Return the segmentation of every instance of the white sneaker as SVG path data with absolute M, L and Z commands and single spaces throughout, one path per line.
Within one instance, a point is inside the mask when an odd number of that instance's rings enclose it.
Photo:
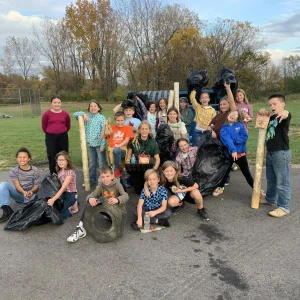
M 68 242 L 73 243 L 86 236 L 86 231 L 83 227 L 77 226 L 76 227 L 76 228 L 73 234 L 67 238 L 67 240 Z

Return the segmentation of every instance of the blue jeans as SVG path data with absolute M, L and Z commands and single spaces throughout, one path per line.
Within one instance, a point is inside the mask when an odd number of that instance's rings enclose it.
M 120 170 L 121 160 L 123 158 L 125 158 L 126 152 L 126 151 L 120 148 L 113 148 L 114 165 L 114 170 Z
M 67 219 L 67 218 L 72 216 L 72 213 L 71 213 L 69 208 L 74 205 L 77 199 L 77 193 L 73 192 L 64 192 L 62 195 L 63 203 L 64 201 L 64 206 L 61 212 L 63 219 Z
M 195 129 L 194 132 L 195 147 L 196 145 L 197 147 L 200 143 L 201 139 L 204 135 L 204 132 L 200 130 Z
M 89 165 L 90 163 L 89 171 L 90 183 L 92 184 L 96 184 L 97 182 L 97 162 L 100 168 L 104 166 L 106 162 L 106 155 L 105 151 L 101 152 L 100 150 L 100 146 L 95 147 L 91 147 L 90 145 L 89 150 L 90 150 L 89 157 Z
M 15 186 L 7 182 L 1 182 L 0 185 L 0 207 L 6 205 L 10 206 L 10 198 L 11 198 L 17 202 L 20 203 L 25 203 L 30 201 L 34 199 L 36 195 L 37 194 L 32 195 L 32 196 L 29 200 L 25 198 L 23 194 L 19 193 L 16 189 Z
M 267 152 L 266 161 L 266 167 L 267 187 L 266 200 L 272 205 L 276 205 L 283 210 L 288 213 L 290 212 L 290 201 L 291 197 L 290 178 L 290 172 L 291 154 L 290 149 L 286 151 L 281 151 Z

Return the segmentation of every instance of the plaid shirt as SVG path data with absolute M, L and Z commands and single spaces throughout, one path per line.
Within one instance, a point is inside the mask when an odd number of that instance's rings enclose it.
M 216 112 L 214 108 L 210 106 L 206 108 L 205 108 L 200 104 L 196 101 L 195 94 L 196 94 L 193 90 L 190 95 L 190 99 L 192 104 L 194 108 L 196 113 L 195 117 L 195 121 L 198 126 L 203 129 L 206 129 L 210 123 L 212 119 L 216 116 Z
M 176 163 L 178 168 L 180 172 L 186 176 L 190 174 L 192 170 L 192 168 L 196 160 L 197 156 L 197 152 L 198 148 L 196 147 L 189 147 L 189 152 L 187 153 L 179 152 L 179 153 L 176 158 Z

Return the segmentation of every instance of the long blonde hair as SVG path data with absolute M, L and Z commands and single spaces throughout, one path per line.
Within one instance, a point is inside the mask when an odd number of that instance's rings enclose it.
M 249 104 L 249 102 L 246 95 L 245 91 L 242 89 L 237 89 L 234 95 L 234 100 L 236 98 L 236 94 L 239 92 L 243 94 L 244 96 L 244 103 Z M 235 101 L 236 103 L 236 100 Z
M 165 172 L 163 171 L 169 167 L 170 167 L 174 168 L 176 172 L 172 183 L 179 187 L 180 184 L 179 183 L 178 178 L 180 174 L 176 164 L 174 161 L 165 161 L 163 165 L 162 166 L 161 179 L 161 183 L 164 187 L 166 185 L 167 181 L 167 180 L 163 172 Z
M 140 148 L 139 141 L 138 139 L 141 138 L 140 130 L 142 125 L 146 124 L 149 128 L 150 131 L 148 137 L 152 139 L 154 139 L 154 137 L 151 130 L 151 126 L 149 122 L 147 120 L 143 120 L 138 127 L 137 133 L 135 135 L 132 141 L 132 144 L 137 148 L 135 149 L 139 149 Z

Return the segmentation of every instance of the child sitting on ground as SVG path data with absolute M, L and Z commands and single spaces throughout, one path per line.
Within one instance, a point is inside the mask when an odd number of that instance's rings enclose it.
M 291 115 L 285 108 L 285 97 L 280 94 L 274 94 L 269 97 L 268 100 L 270 108 L 273 114 L 270 118 L 267 131 L 266 142 L 267 153 L 266 156 L 266 167 L 267 187 L 267 191 L 265 199 L 260 199 L 260 203 L 264 203 L 272 205 L 277 205 L 277 208 L 269 212 L 269 215 L 273 217 L 282 217 L 288 215 L 290 211 L 291 190 L 290 183 L 290 172 L 291 154 L 289 146 L 289 139 L 288 134 Z M 263 108 L 259 113 L 266 113 Z
M 143 224 L 143 218 L 146 213 L 150 216 L 150 224 L 156 224 L 162 226 L 169 227 L 170 225 L 168 219 L 172 214 L 172 212 L 167 206 L 167 189 L 159 185 L 160 178 L 157 170 L 153 169 L 148 169 L 145 173 L 144 177 L 147 184 L 147 189 L 150 197 L 146 197 L 143 189 L 140 196 L 138 203 L 137 208 L 134 209 L 134 213 L 137 217 L 137 221 L 132 223 L 131 225 L 134 230 L 138 230 L 142 228 Z
M 0 208 L 2 208 L 3 212 L 2 216 L 0 218 L 0 222 L 6 221 L 11 215 L 13 211 L 10 205 L 10 197 L 14 200 L 19 203 L 25 203 L 30 201 L 34 199 L 39 188 L 40 184 L 40 175 L 39 170 L 30 163 L 31 159 L 31 155 L 29 151 L 25 148 L 20 148 L 16 154 L 16 158 L 18 165 L 14 168 L 10 170 L 9 174 L 10 178 L 14 185 L 7 182 L 0 182 Z
M 132 129 L 130 126 L 124 126 L 125 120 L 125 116 L 123 112 L 117 112 L 114 117 L 116 124 L 111 126 L 113 132 L 105 138 L 109 138 L 109 145 L 108 149 L 110 162 L 114 161 L 114 177 L 118 179 L 121 175 L 121 159 L 125 157 L 129 140 L 134 137 Z M 104 137 L 106 131 L 102 131 L 102 136 Z
M 112 169 L 108 166 L 104 166 L 99 170 L 100 176 L 100 182 L 94 192 L 87 196 L 87 205 L 94 207 L 98 205 L 98 199 L 101 197 L 107 197 L 108 194 L 112 197 L 108 198 L 104 198 L 103 201 L 108 201 L 108 204 L 113 205 L 120 205 L 125 211 L 125 203 L 128 201 L 129 197 L 127 193 L 124 190 L 118 179 L 114 178 Z M 73 234 L 67 238 L 67 241 L 71 243 L 78 241 L 78 239 L 84 238 L 86 235 L 86 231 L 83 226 L 83 222 L 84 212 L 83 213 L 81 219 Z

